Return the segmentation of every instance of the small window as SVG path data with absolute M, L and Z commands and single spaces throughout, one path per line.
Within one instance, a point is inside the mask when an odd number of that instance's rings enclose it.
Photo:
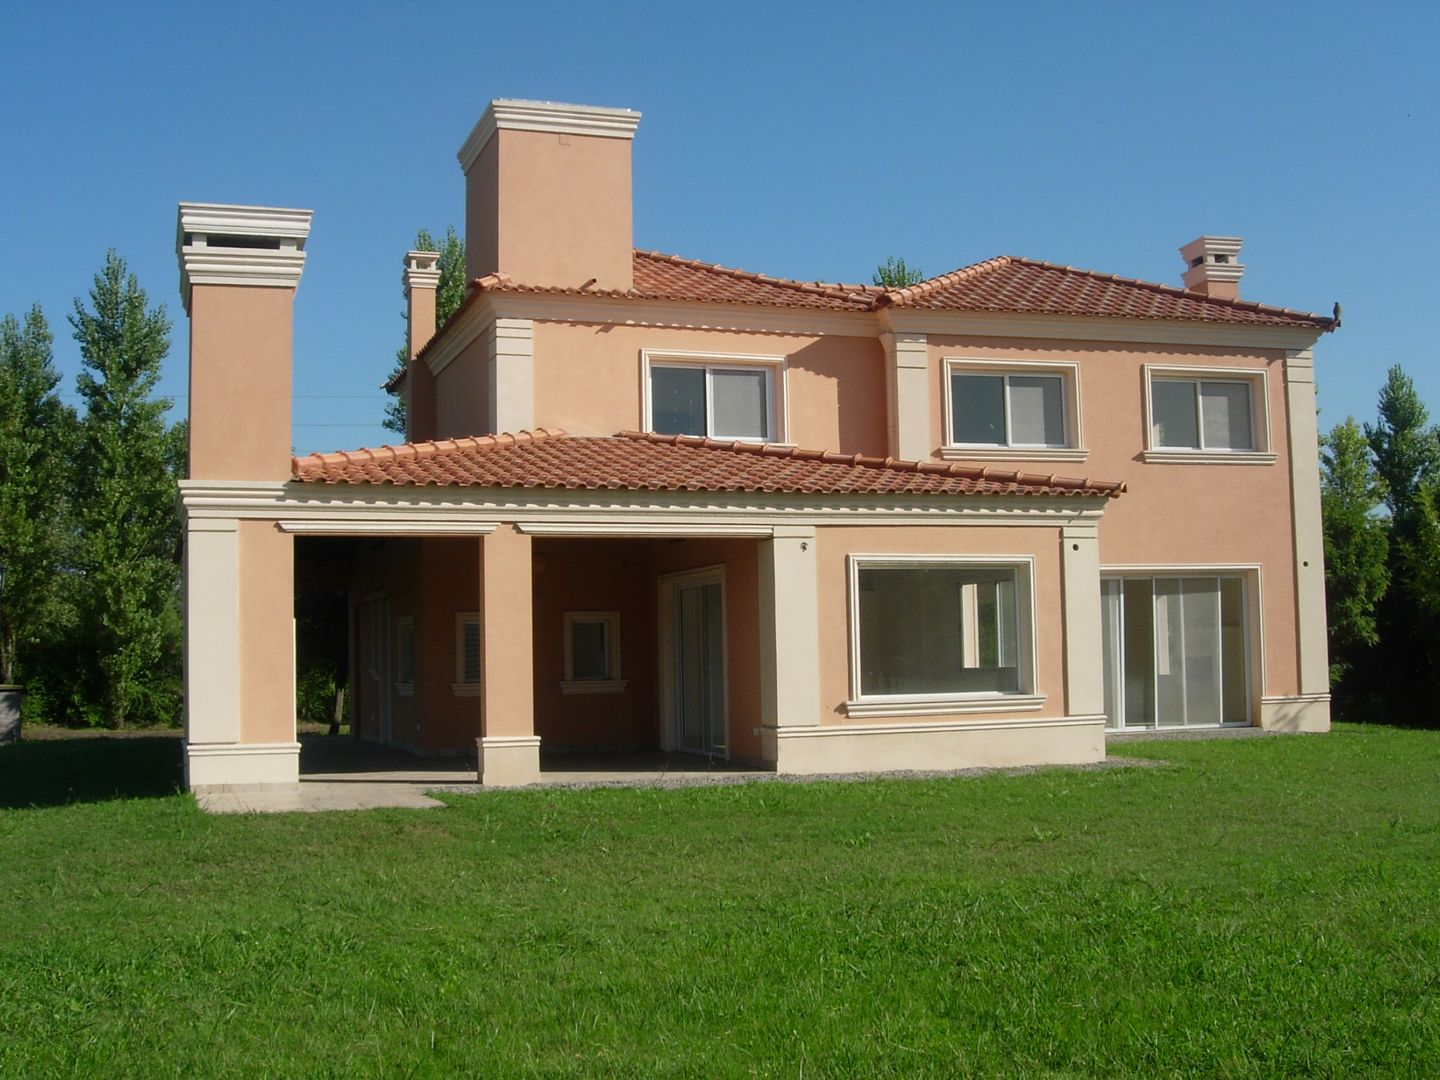
M 564 678 L 561 690 L 566 693 L 613 693 L 622 691 L 626 684 L 621 678 L 619 616 L 616 612 L 567 612 L 564 616 L 565 651 Z
M 1228 451 L 1254 451 L 1256 447 L 1252 400 L 1252 384 L 1248 381 L 1158 378 L 1151 382 L 1151 402 L 1152 446 L 1161 449 Z
M 941 558 L 893 558 L 857 559 L 853 565 L 854 691 L 859 700 L 882 698 L 939 699 L 1033 694 L 1032 648 L 1028 640 L 1031 611 L 1029 563 L 979 563 Z
M 478 693 L 481 681 L 481 619 L 477 613 L 461 613 L 456 615 L 456 679 L 451 688 L 458 694 L 472 695 Z
M 675 434 L 759 442 L 774 441 L 779 437 L 777 371 L 784 358 L 777 357 L 733 358 L 755 363 L 707 363 L 691 360 L 687 354 L 644 355 L 649 430 L 661 434 Z
M 397 620 L 396 648 L 397 691 L 403 695 L 413 694 L 415 676 L 415 638 L 413 617 L 405 616 Z
M 946 443 L 939 455 L 951 459 L 975 457 L 1000 459 L 1008 457 L 1082 461 L 1086 455 L 1081 442 L 1077 365 L 1067 361 L 1006 361 L 960 358 L 946 360 Z

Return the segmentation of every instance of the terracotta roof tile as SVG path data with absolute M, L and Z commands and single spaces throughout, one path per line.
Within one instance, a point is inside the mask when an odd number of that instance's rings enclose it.
M 570 436 L 559 430 L 543 430 L 312 455 L 292 459 L 293 477 L 302 482 L 329 484 L 382 484 L 583 490 L 896 495 L 1075 495 L 1115 497 L 1125 490 L 1124 484 L 1016 472 L 962 464 L 917 462 L 695 437 L 623 432 L 613 437 Z
M 1000 256 L 885 295 L 880 304 L 912 308 L 1193 321 L 1334 328 L 1334 319 L 1245 301 L 1212 298 L 1170 286 L 1011 256 Z

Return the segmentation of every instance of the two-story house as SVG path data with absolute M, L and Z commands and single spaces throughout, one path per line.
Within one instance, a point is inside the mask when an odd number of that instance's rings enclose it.
M 717 755 L 790 773 L 1078 762 L 1103 758 L 1106 729 L 1243 725 L 1316 732 L 1329 722 L 1312 346 L 1335 320 L 1240 300 L 1239 240 L 1204 236 L 1185 247 L 1183 288 L 1002 256 L 902 289 L 783 280 L 633 248 L 630 155 L 640 114 L 626 110 L 496 100 L 462 145 L 469 292 L 462 308 L 434 336 L 435 255 L 406 254 L 411 361 L 402 381 L 411 428 L 405 445 L 290 457 L 291 308 L 311 223 L 308 211 L 182 203 L 179 213 L 180 288 L 191 320 L 190 478 L 181 485 L 186 520 L 188 780 L 192 787 L 296 781 L 294 612 L 297 594 L 324 589 L 348 598 L 353 713 L 361 736 L 422 753 L 476 752 L 486 784 L 536 780 L 543 750 L 663 749 Z

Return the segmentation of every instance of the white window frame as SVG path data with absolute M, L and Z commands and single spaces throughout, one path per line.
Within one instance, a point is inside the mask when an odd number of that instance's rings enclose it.
M 1216 464 L 1261 465 L 1273 464 L 1278 458 L 1271 444 L 1268 373 L 1264 368 L 1175 366 L 1147 364 L 1144 368 L 1143 420 L 1144 438 L 1143 462 L 1155 464 Z M 1156 381 L 1241 383 L 1249 385 L 1253 444 L 1252 450 L 1237 450 L 1218 448 L 1192 448 L 1160 447 L 1155 444 L 1154 428 L 1153 385 Z M 1199 411 L 1199 397 L 1197 389 L 1197 423 L 1199 436 L 1203 441 L 1203 418 Z
M 624 692 L 628 682 L 621 677 L 620 616 L 617 611 L 602 612 L 564 612 L 563 617 L 564 639 L 564 678 L 561 684 L 561 692 L 568 695 L 585 694 L 610 694 Z M 599 624 L 604 627 L 607 674 L 605 679 L 577 679 L 574 674 L 573 629 L 577 624 Z
M 1027 555 L 878 554 L 852 554 L 847 556 L 850 684 L 850 700 L 845 703 L 846 715 L 856 718 L 1031 711 L 1042 709 L 1047 696 L 1038 689 L 1036 624 L 1035 558 Z M 859 573 L 863 569 L 913 569 L 927 566 L 993 568 L 1014 570 L 1016 590 L 1017 691 L 894 695 L 866 695 L 861 692 L 860 617 Z
M 481 692 L 484 665 L 483 650 L 484 627 L 480 614 L 476 612 L 457 612 L 455 616 L 455 680 L 451 685 L 452 692 L 457 696 L 478 696 Z M 475 623 L 479 629 L 479 645 L 477 649 L 476 676 L 474 680 L 467 680 L 465 676 L 464 635 L 466 623 Z
M 706 437 L 717 440 L 788 445 L 788 395 L 786 391 L 788 357 L 781 355 L 701 352 L 681 350 L 661 350 L 641 349 L 641 429 L 647 432 L 654 432 L 652 412 L 651 367 L 687 367 L 704 369 L 706 373 Z M 766 398 L 767 434 L 763 438 L 745 437 L 714 433 L 713 410 L 714 395 L 711 390 L 712 373 L 717 370 L 753 372 L 759 370 L 766 372 Z
M 1088 455 L 1083 438 L 1083 413 L 1081 403 L 1079 363 L 1068 361 L 1017 360 L 953 356 L 944 358 L 941 367 L 945 444 L 938 455 L 945 460 L 1003 460 L 1084 461 Z M 958 442 L 955 438 L 954 407 L 951 387 L 953 374 L 1005 376 L 1005 421 L 1007 432 L 1010 424 L 1009 375 L 1060 377 L 1064 398 L 1064 444 L 1060 446 L 975 444 Z
M 403 616 L 397 619 L 395 639 L 396 657 L 395 665 L 396 677 L 395 691 L 400 696 L 408 697 L 414 695 L 416 662 L 415 639 L 415 621 L 413 616 Z

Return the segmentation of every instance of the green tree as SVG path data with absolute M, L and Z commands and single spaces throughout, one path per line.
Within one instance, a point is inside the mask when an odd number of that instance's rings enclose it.
M 74 412 L 61 401 L 55 390 L 61 379 L 53 364 L 52 334 L 38 305 L 26 314 L 23 324 L 11 314 L 0 320 L 0 685 L 33 674 L 35 652 L 60 633 L 70 621 L 61 586 L 61 570 L 70 544 L 67 490 L 75 424 Z
M 178 703 L 179 611 L 177 550 L 179 534 L 174 474 L 180 459 L 175 432 L 165 422 L 171 401 L 155 396 L 162 359 L 168 354 L 170 322 L 162 305 L 150 309 L 145 292 L 113 249 L 91 288 L 89 309 L 77 298 L 71 322 L 85 368 L 76 381 L 85 406 L 79 427 L 75 496 L 79 526 L 80 626 L 89 667 L 84 703 L 90 716 L 118 729 L 134 719 L 172 720 Z
M 1410 513 L 1420 484 L 1440 473 L 1440 437 L 1429 423 L 1429 415 L 1412 381 L 1399 364 L 1390 368 L 1379 401 L 1379 416 L 1376 425 L 1365 424 L 1365 435 L 1375 458 L 1375 467 L 1385 486 L 1387 504 L 1398 526 L 1403 527 Z
M 1367 440 L 1353 417 L 1347 419 L 1322 438 L 1322 502 L 1327 604 L 1332 680 L 1337 683 L 1354 665 L 1359 654 L 1379 643 L 1376 612 L 1390 582 L 1388 521 L 1376 513 L 1384 498 L 1384 490 L 1373 465 Z
M 437 266 L 440 273 L 436 299 L 436 329 L 441 328 L 463 303 L 467 292 L 464 244 L 452 225 L 448 226 L 445 236 L 438 246 L 429 231 L 423 228 L 418 231 L 413 251 L 439 251 Z M 406 410 L 404 397 L 398 391 L 391 391 L 392 396 L 386 407 L 382 427 L 402 436 L 406 434 Z M 408 364 L 408 328 L 406 338 L 396 352 L 395 364 L 387 381 L 386 386 L 405 370 Z M 408 311 L 402 311 L 402 317 L 408 321 Z
M 917 284 L 924 280 L 924 273 L 917 268 L 913 269 L 908 266 L 903 258 L 891 256 L 882 264 L 877 267 L 872 279 L 874 285 L 895 289 L 903 288 Z

